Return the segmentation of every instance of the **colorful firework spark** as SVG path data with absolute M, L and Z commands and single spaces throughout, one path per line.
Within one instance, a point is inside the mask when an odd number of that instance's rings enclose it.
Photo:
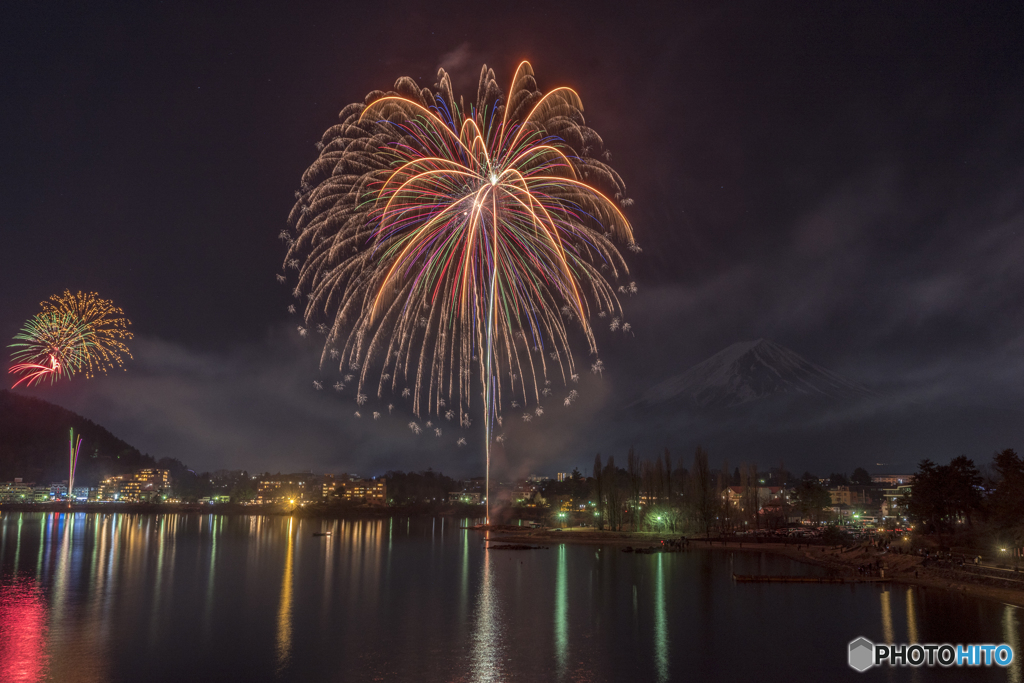
M 69 378 L 80 368 L 80 341 L 83 335 L 83 328 L 69 315 L 44 311 L 27 321 L 21 331 L 13 337 L 15 342 L 9 346 L 16 349 L 12 354 L 12 360 L 17 361 L 9 368 L 9 374 L 20 375 L 14 386 L 24 383 L 27 387 L 36 384 L 47 378 L 52 382 L 60 377 Z
M 413 414 L 444 414 L 446 405 L 458 411 L 461 424 L 468 424 L 475 382 L 483 387 L 485 427 L 489 449 L 492 422 L 509 399 L 540 403 L 543 388 L 553 375 L 565 383 L 577 374 L 568 328 L 578 326 L 590 354 L 598 354 L 590 314 L 623 316 L 612 281 L 629 274 L 613 238 L 635 246 L 630 225 L 619 207 L 629 205 L 622 180 L 605 162 L 610 158 L 600 137 L 584 123 L 581 98 L 568 87 L 540 93 L 528 62 L 518 67 L 507 96 L 503 95 L 492 70 L 482 68 L 476 103 L 467 108 L 453 95 L 450 77 L 441 69 L 435 91 L 419 88 L 411 78 L 399 78 L 392 93 L 375 92 L 342 110 L 339 124 L 327 130 L 318 146 L 320 158 L 306 171 L 291 214 L 283 270 L 299 270 L 294 294 L 308 296 L 303 315 L 308 326 L 327 321 L 322 364 L 337 350 L 339 367 L 359 369 L 358 392 L 375 384 L 378 399 L 386 390 L 411 396 Z
M 497 407 L 502 406 L 502 386 L 525 402 L 539 401 L 543 380 L 552 372 L 567 378 L 576 373 L 561 305 L 573 313 L 593 354 L 597 348 L 588 320 L 592 308 L 621 317 L 621 306 L 599 267 L 607 264 L 614 279 L 628 271 L 610 236 L 633 243 L 630 225 L 609 195 L 628 205 L 621 179 L 601 160 L 603 141 L 583 123 L 582 104 L 574 91 L 561 87 L 545 95 L 537 91 L 531 66 L 524 62 L 517 71 L 509 97 L 503 101 L 492 71 L 483 69 L 477 104 L 465 113 L 452 93 L 449 76 L 439 71 L 438 93 L 420 89 L 407 77 L 396 82 L 396 93 L 371 92 L 365 104 L 348 105 L 341 113 L 341 123 L 324 133 L 319 159 L 306 172 L 290 221 L 294 229 L 284 266 L 300 267 L 297 290 L 311 295 L 303 313 L 309 326 L 328 319 L 324 361 L 339 347 L 339 366 L 359 367 L 361 388 L 378 369 L 396 390 L 403 381 L 413 385 L 413 412 L 437 412 L 446 399 L 468 409 L 473 375 L 486 382 L 489 350 Z M 382 379 L 375 392 L 380 396 L 386 387 Z
M 11 343 L 13 364 L 8 372 L 19 377 L 13 386 L 37 384 L 47 378 L 52 382 L 61 377 L 69 379 L 75 374 L 84 373 L 88 378 L 114 367 L 123 365 L 123 356 L 132 357 L 126 343 L 133 335 L 126 327 L 131 324 L 124 316 L 123 311 L 94 293 L 85 294 L 66 291 L 42 303 L 42 311 L 27 322 Z

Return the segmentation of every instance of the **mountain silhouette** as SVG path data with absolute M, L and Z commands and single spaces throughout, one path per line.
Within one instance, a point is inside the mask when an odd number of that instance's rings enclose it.
M 682 405 L 697 409 L 734 407 L 775 397 L 822 399 L 829 401 L 843 401 L 876 395 L 871 390 L 809 361 L 793 351 L 766 339 L 735 343 L 682 373 L 665 380 L 645 391 L 634 405 L 652 407 Z
M 8 481 L 17 477 L 40 485 L 68 479 L 69 430 L 74 427 L 75 435 L 83 438 L 76 476 L 76 485 L 95 485 L 102 477 L 132 472 L 136 469 L 154 466 L 154 459 L 113 435 L 105 428 L 80 415 L 52 403 L 36 398 L 24 396 L 8 390 L 0 390 L 0 481 Z

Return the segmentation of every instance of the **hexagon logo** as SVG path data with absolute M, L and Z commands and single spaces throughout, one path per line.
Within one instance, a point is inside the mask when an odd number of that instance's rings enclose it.
M 855 640 L 850 642 L 848 648 L 848 662 L 850 667 L 859 672 L 863 672 L 872 667 L 873 665 L 874 646 L 872 642 L 863 637 L 860 637 Z

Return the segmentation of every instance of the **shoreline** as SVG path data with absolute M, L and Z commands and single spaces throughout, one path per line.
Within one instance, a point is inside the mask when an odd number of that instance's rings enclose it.
M 885 581 L 894 584 L 940 589 L 1024 608 L 1024 583 L 1017 587 L 993 577 L 982 577 L 952 570 L 922 566 L 923 557 L 879 552 L 867 546 L 844 548 L 809 544 L 706 539 L 691 537 L 688 548 L 748 552 L 762 552 L 785 556 L 795 561 L 825 568 L 832 574 L 857 581 L 857 567 L 877 561 L 885 562 Z M 258 506 L 231 504 L 143 503 L 81 503 L 69 507 L 66 503 L 44 504 L 0 503 L 0 515 L 13 512 L 107 514 L 213 514 L 235 516 L 292 516 L 305 519 L 341 519 L 346 518 L 379 519 L 395 517 L 442 517 L 468 519 L 480 519 L 473 509 L 415 506 L 400 508 L 309 506 L 292 508 L 274 505 Z M 546 545 L 565 543 L 580 545 L 650 547 L 659 545 L 662 539 L 678 538 L 679 534 L 601 531 L 591 528 L 525 528 L 512 525 L 497 525 L 495 529 L 466 527 L 489 535 L 486 540 L 505 544 Z
M 446 505 L 431 507 L 425 504 L 396 507 L 312 504 L 303 506 L 273 504 L 259 505 L 246 505 L 235 503 L 146 503 L 124 502 L 83 502 L 70 505 L 66 503 L 0 503 L 0 514 L 14 512 L 94 514 L 213 514 L 233 516 L 291 516 L 308 519 L 419 517 L 445 517 L 475 519 L 483 519 L 482 505 L 478 511 L 475 506 Z
M 884 581 L 893 584 L 940 589 L 960 594 L 1024 608 L 1024 584 L 1019 588 L 992 584 L 1001 580 L 993 578 L 989 583 L 961 572 L 922 566 L 924 557 L 891 553 L 879 553 L 870 547 L 856 546 L 851 550 L 832 546 L 771 542 L 725 541 L 690 538 L 688 549 L 703 550 L 773 553 L 796 561 L 827 569 L 831 573 L 855 582 L 859 577 L 856 572 L 858 567 L 870 562 L 881 561 L 886 565 Z M 652 532 L 608 532 L 589 529 L 585 531 L 563 530 L 553 531 L 539 529 L 521 532 L 494 531 L 492 541 L 503 543 L 544 544 L 568 543 L 572 544 L 646 547 L 659 544 L 662 539 L 678 538 L 678 534 L 669 535 Z M 876 578 L 872 583 L 881 582 Z

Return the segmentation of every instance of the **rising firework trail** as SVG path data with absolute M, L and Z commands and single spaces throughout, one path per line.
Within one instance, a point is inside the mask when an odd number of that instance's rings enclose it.
M 8 372 L 18 377 L 14 387 L 22 384 L 30 386 L 48 379 L 53 382 L 60 378 L 70 379 L 73 375 L 81 373 L 89 377 L 123 365 L 123 356 L 132 357 L 126 344 L 133 336 L 127 328 L 130 323 L 112 302 L 100 298 L 94 293 L 85 294 L 66 291 L 42 303 L 42 311 L 27 321 L 10 346 L 14 363 Z
M 80 435 L 76 441 L 73 428 L 71 428 L 69 438 L 69 476 L 67 496 L 69 503 L 73 501 L 73 486 L 82 439 Z
M 381 398 L 385 391 L 410 398 L 415 416 L 457 410 L 460 425 L 469 426 L 473 395 L 482 390 L 488 486 L 491 439 L 504 402 L 540 405 L 542 391 L 554 376 L 564 383 L 578 374 L 570 343 L 570 329 L 578 329 L 591 354 L 597 356 L 597 342 L 589 321 L 592 313 L 623 319 L 614 284 L 629 273 L 613 239 L 637 251 L 631 227 L 620 208 L 631 204 L 600 137 L 584 123 L 582 101 L 570 87 L 540 92 L 529 63 L 519 65 L 506 95 L 498 85 L 492 70 L 482 68 L 476 101 L 468 106 L 453 94 L 450 76 L 440 69 L 436 90 L 420 89 L 411 78 L 400 78 L 391 93 L 376 91 L 341 110 L 340 123 L 327 130 L 318 144 L 319 157 L 304 174 L 289 221 L 282 275 L 297 269 L 296 299 L 306 294 L 305 329 L 323 322 L 327 331 L 321 365 L 332 359 L 343 369 L 358 370 L 357 397 L 366 389 Z

